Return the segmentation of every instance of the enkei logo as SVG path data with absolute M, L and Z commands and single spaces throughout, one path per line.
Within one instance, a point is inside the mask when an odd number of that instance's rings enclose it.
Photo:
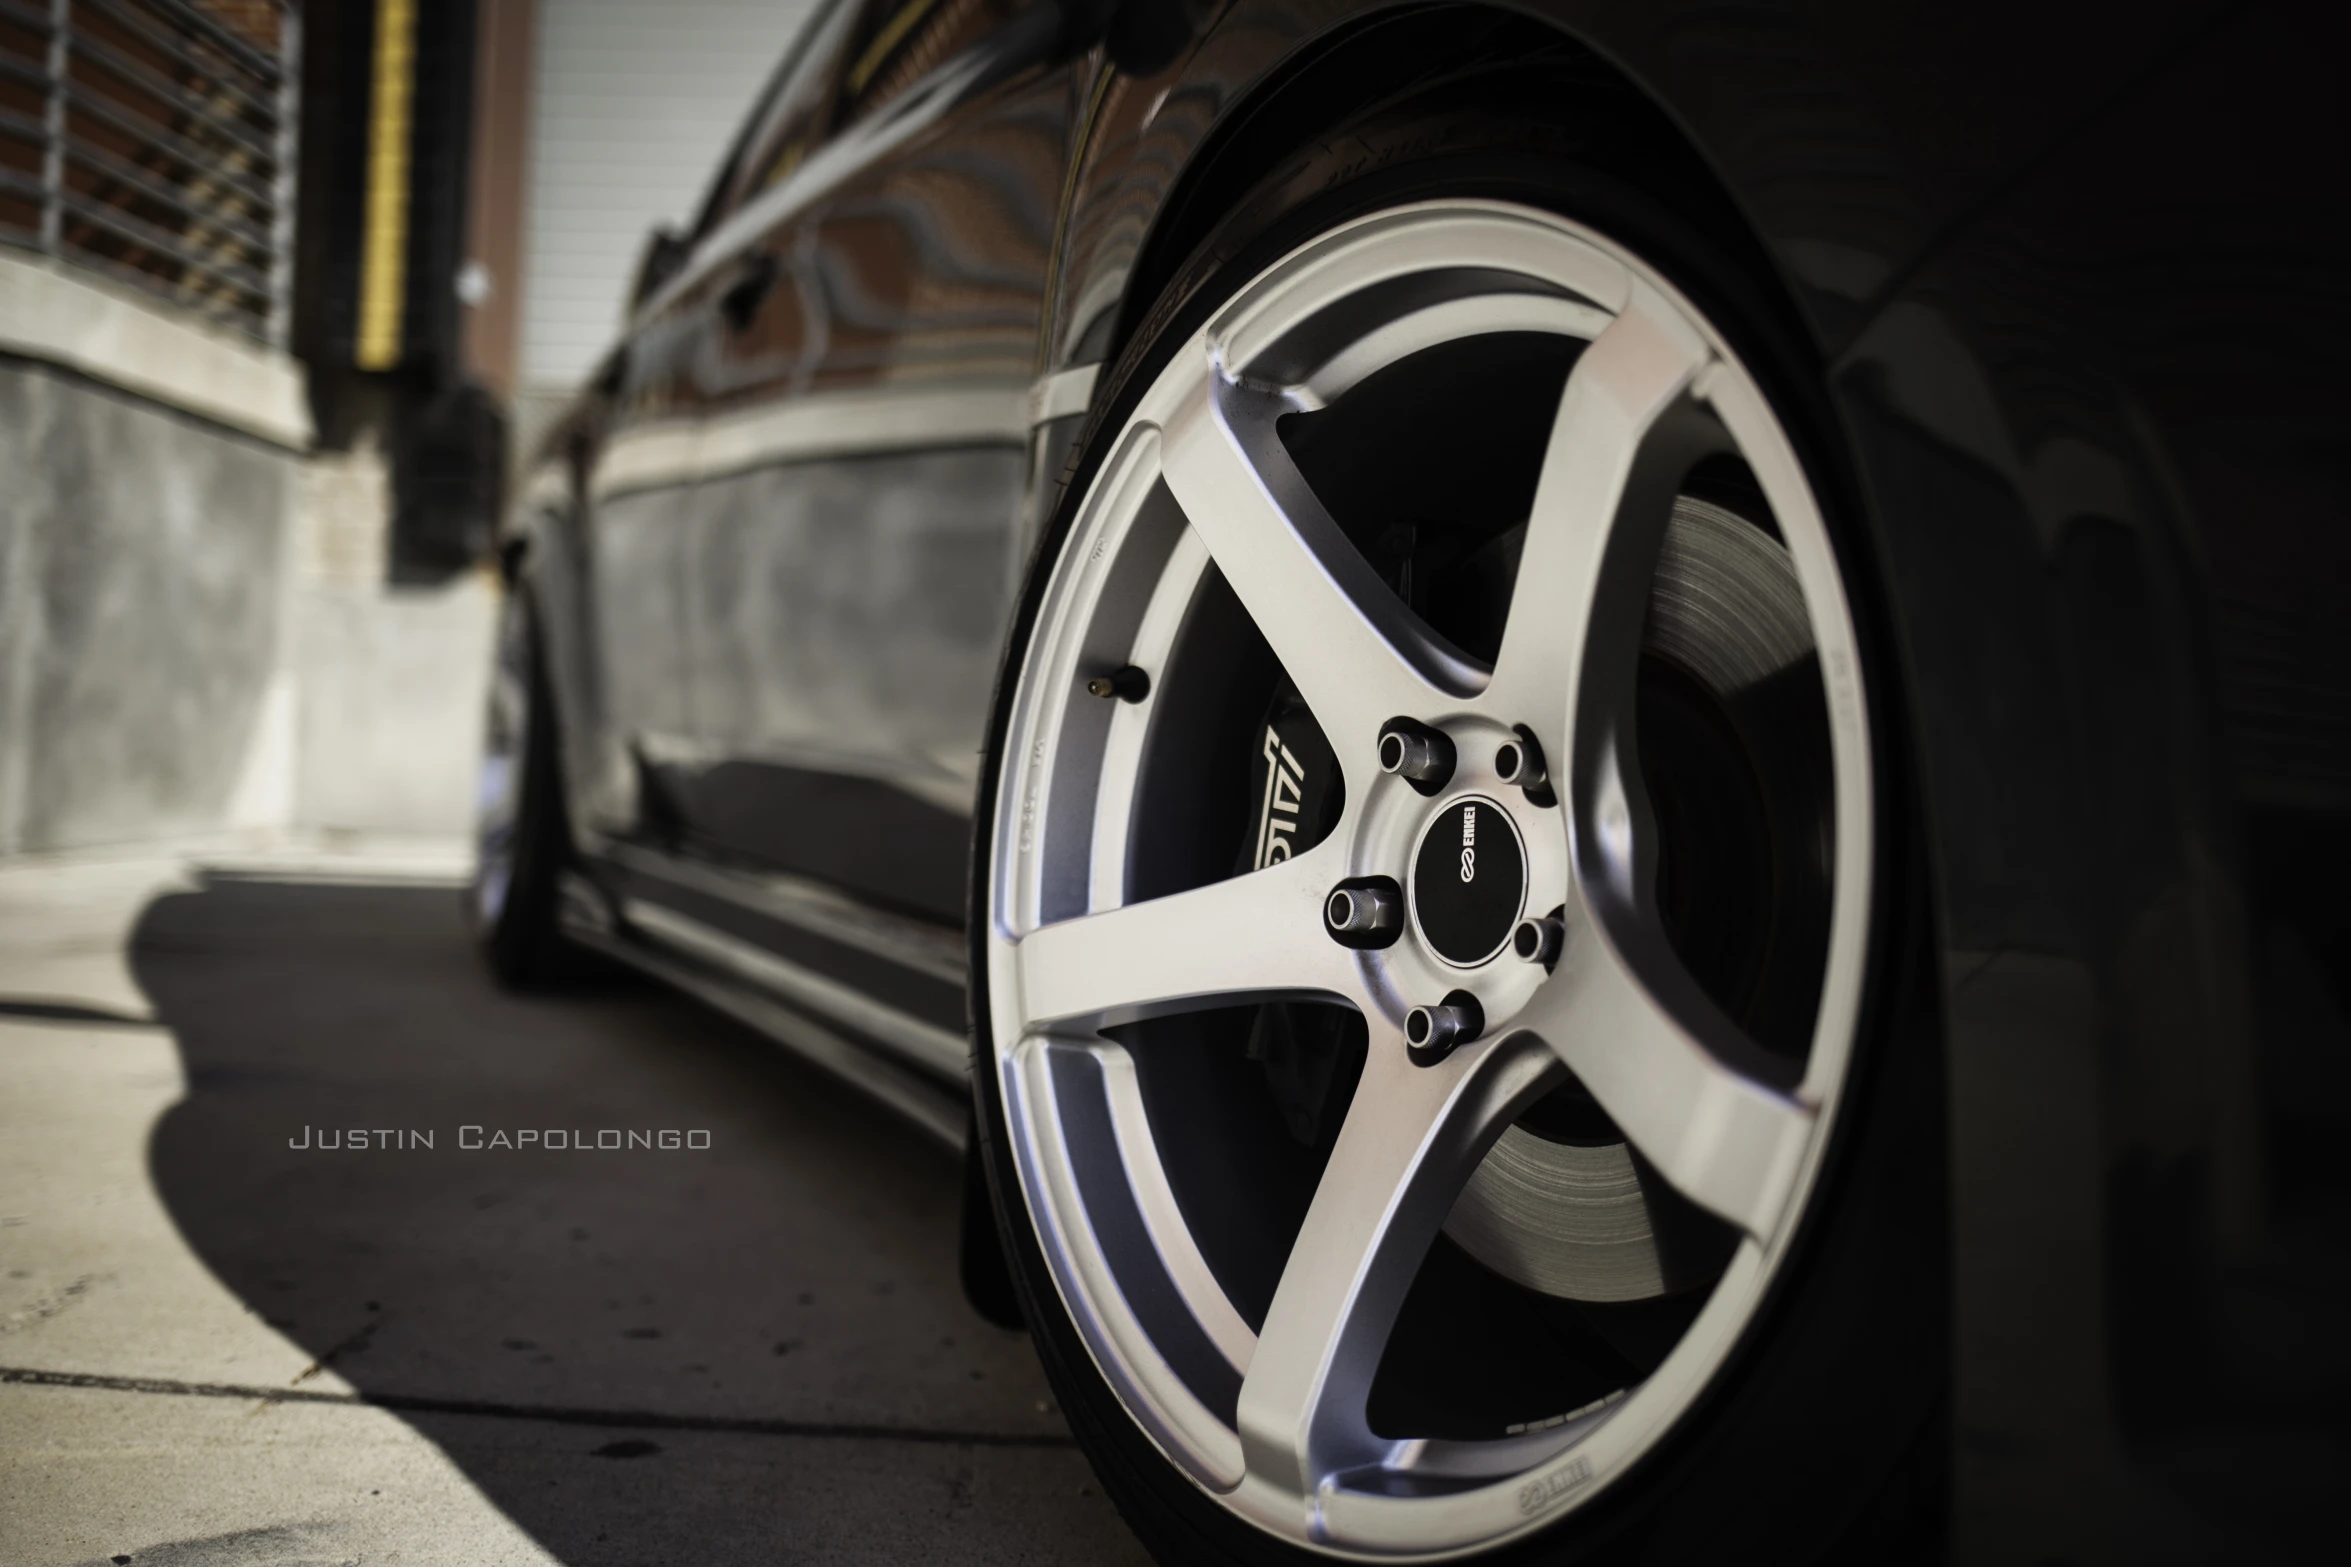
M 1462 848 L 1460 860 L 1460 880 L 1465 883 L 1473 882 L 1475 871 L 1475 850 L 1476 820 L 1474 804 L 1466 804 L 1462 809 Z
M 1558 1470 L 1541 1478 L 1529 1481 L 1520 1488 L 1517 1500 L 1521 1513 L 1530 1516 L 1545 1509 L 1590 1481 L 1593 1476 L 1593 1469 L 1588 1456 L 1580 1456 Z
M 1291 836 L 1297 828 L 1302 799 L 1303 768 L 1270 725 L 1265 732 L 1263 754 L 1268 768 L 1254 868 L 1261 870 L 1288 859 L 1292 852 Z

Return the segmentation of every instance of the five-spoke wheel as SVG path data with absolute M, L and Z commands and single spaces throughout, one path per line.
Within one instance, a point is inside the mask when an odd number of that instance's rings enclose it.
M 1756 1311 L 1811 1186 L 1848 1071 L 1869 925 L 1873 801 L 1864 691 L 1836 556 L 1793 446 L 1755 381 L 1711 323 L 1637 255 L 1561 216 L 1500 202 L 1431 200 L 1341 223 L 1251 277 L 1138 384 L 1053 557 L 1006 696 L 983 892 L 984 1073 L 1052 1297 L 1125 1412 L 1194 1483 L 1263 1534 L 1350 1555 L 1449 1554 L 1512 1538 L 1602 1493 L 1688 1411 Z M 1099 698 L 1114 668 L 1148 677 L 1134 700 Z

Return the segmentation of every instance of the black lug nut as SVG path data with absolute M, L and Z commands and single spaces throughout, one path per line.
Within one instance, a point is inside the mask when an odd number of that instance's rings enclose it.
M 1424 795 L 1432 795 L 1442 788 L 1455 771 L 1456 755 L 1452 740 L 1440 731 L 1407 718 L 1395 718 L 1382 728 L 1377 756 L 1383 770 L 1403 777 Z
M 1555 916 L 1524 918 L 1514 930 L 1512 938 L 1512 950 L 1519 959 L 1532 963 L 1541 963 L 1547 970 L 1555 963 L 1563 946 L 1565 932 L 1563 920 Z
M 1516 725 L 1516 738 L 1501 745 L 1495 754 L 1495 772 L 1502 782 L 1520 787 L 1532 803 L 1545 806 L 1554 803 L 1541 747 L 1529 729 Z
M 1091 695 L 1104 698 L 1114 697 L 1132 703 L 1139 703 L 1148 695 L 1151 682 L 1145 671 L 1129 664 L 1105 676 L 1098 676 L 1088 680 L 1086 688 Z
M 1404 1026 L 1409 1059 L 1418 1066 L 1432 1066 L 1443 1060 L 1458 1045 L 1474 1039 L 1484 1032 L 1485 1025 L 1482 1008 L 1472 994 L 1458 990 L 1447 995 L 1439 1005 L 1414 1007 L 1407 1015 Z
M 1365 877 L 1342 881 L 1327 897 L 1324 910 L 1327 933 L 1343 945 L 1360 949 L 1384 948 L 1396 942 L 1403 928 L 1403 893 L 1399 885 L 1389 877 Z

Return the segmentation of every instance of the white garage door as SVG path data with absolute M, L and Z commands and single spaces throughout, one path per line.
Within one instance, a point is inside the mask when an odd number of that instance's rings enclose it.
M 614 339 L 621 320 L 623 294 L 648 229 L 657 222 L 682 223 L 692 214 L 742 118 L 811 7 L 811 0 L 539 0 L 525 243 L 521 378 L 526 401 L 570 392 Z

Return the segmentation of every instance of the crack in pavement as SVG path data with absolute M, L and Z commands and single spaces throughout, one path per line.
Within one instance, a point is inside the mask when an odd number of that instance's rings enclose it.
M 0 1336 L 49 1322 L 80 1302 L 94 1284 L 111 1281 L 111 1274 L 87 1274 L 78 1277 L 53 1294 L 39 1297 L 0 1320 Z
M 1030 1434 L 941 1428 L 599 1409 L 390 1394 L 349 1394 L 323 1390 L 188 1382 L 162 1378 L 130 1377 L 0 1366 L 0 1384 L 188 1397 L 374 1408 L 397 1413 L 457 1415 L 576 1426 L 665 1430 L 839 1440 L 999 1448 L 1074 1449 L 1074 1439 L 1066 1434 Z
M 355 1332 L 322 1354 L 291 1380 L 290 1386 L 297 1386 L 313 1378 L 332 1365 L 343 1355 L 363 1351 L 386 1320 L 377 1316 L 371 1319 Z

